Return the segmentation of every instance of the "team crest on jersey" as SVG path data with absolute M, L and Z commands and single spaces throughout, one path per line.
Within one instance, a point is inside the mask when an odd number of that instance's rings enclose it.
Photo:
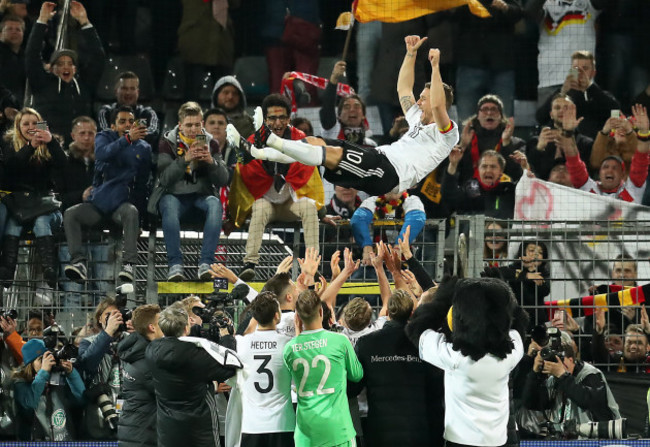
M 65 426 L 66 422 L 66 415 L 64 411 L 65 410 L 59 409 L 52 414 L 51 418 L 51 422 L 54 428 L 61 428 Z
M 111 381 L 110 386 L 118 388 L 120 387 L 120 372 L 118 368 L 113 368 L 111 374 Z
M 409 133 L 409 137 L 412 138 L 416 138 L 422 128 L 423 127 L 419 125 L 415 125 Z
M 591 16 L 589 12 L 589 0 L 555 0 L 546 2 L 545 8 L 547 13 L 544 25 L 547 31 L 552 34 L 557 34 L 561 28 L 569 24 L 581 24 L 589 20 Z

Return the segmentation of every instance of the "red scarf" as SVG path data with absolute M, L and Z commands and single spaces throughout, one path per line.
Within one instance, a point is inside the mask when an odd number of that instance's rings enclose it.
M 474 170 L 474 177 L 478 179 L 479 178 L 478 171 L 478 165 L 480 158 L 480 154 L 477 135 L 474 133 L 471 143 L 471 151 L 472 163 Z M 502 140 L 500 137 L 499 141 L 493 150 L 499 153 L 502 147 Z
M 496 188 L 500 183 L 502 179 L 498 179 L 493 185 L 487 185 L 482 182 L 477 172 L 475 177 L 483 191 L 489 191 Z
M 293 80 L 298 79 L 304 82 L 315 86 L 320 89 L 324 90 L 327 86 L 329 82 L 328 79 L 310 74 L 292 71 L 288 77 L 282 79 L 280 91 L 291 99 L 291 114 L 293 118 L 297 111 L 297 105 L 293 85 Z M 342 83 L 337 83 L 337 96 L 346 96 L 355 93 L 354 89 L 350 86 Z

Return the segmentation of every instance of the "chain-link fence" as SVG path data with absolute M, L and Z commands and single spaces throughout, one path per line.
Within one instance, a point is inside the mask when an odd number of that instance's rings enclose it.
M 640 286 L 650 281 L 650 222 L 596 221 L 592 222 L 498 221 L 480 216 L 457 216 L 450 222 L 443 220 L 429 220 L 413 245 L 414 255 L 436 281 L 440 281 L 445 273 L 475 278 L 486 273 L 502 277 L 511 284 L 516 296 L 530 313 L 533 324 L 545 323 L 564 312 L 563 323 L 573 329 L 580 353 L 587 357 L 594 326 L 597 322 L 595 308 L 606 309 L 604 322 L 607 339 L 620 349 L 625 328 L 631 323 L 641 323 L 640 302 L 644 301 L 642 286 L 633 297 L 614 299 L 607 292 L 616 292 L 622 287 Z M 115 293 L 121 261 L 121 240 L 108 232 L 97 232 L 86 240 L 89 280 L 83 284 L 72 283 L 62 274 L 56 288 L 52 289 L 42 280 L 37 257 L 31 240 L 22 241 L 16 277 L 11 287 L 3 289 L 2 309 L 17 309 L 22 330 L 31 317 L 38 315 L 47 324 L 46 314 L 56 315 L 56 321 L 70 331 L 89 320 L 98 301 L 107 294 Z M 172 283 L 166 281 L 167 259 L 162 231 L 142 234 L 138 242 L 138 261 L 135 267 L 135 293 L 128 295 L 128 307 L 146 303 L 158 303 L 164 306 L 192 293 L 206 298 L 214 292 L 213 283 L 196 280 L 202 233 L 188 231 L 181 233 L 186 280 Z M 298 224 L 268 226 L 264 236 L 254 286 L 259 289 L 274 273 L 279 262 L 288 255 L 294 254 L 293 277 L 299 273 L 297 258 L 305 254 Z M 319 270 L 326 278 L 330 277 L 330 258 L 335 251 L 351 247 L 356 260 L 362 257 L 362 250 L 354 244 L 349 223 L 343 220 L 334 226 L 322 225 L 320 231 L 321 266 Z M 236 232 L 222 236 L 214 261 L 223 263 L 237 274 L 243 266 L 247 233 Z M 359 269 L 341 291 L 341 295 L 379 295 L 373 268 L 364 266 Z M 397 221 L 376 221 L 372 229 L 373 240 L 395 244 L 402 224 Z M 70 259 L 64 240 L 59 243 L 60 268 Z M 538 247 L 539 255 L 525 253 L 528 246 Z M 555 307 L 545 304 L 557 300 Z M 537 256 L 533 261 L 526 257 Z

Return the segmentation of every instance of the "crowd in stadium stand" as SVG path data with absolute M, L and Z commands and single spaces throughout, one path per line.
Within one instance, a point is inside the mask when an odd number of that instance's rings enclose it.
M 340 61 L 345 33 L 333 30 L 337 15 L 350 9 L 350 0 L 103 0 L 81 1 L 0 0 L 0 287 L 6 292 L 22 282 L 16 273 L 24 240 L 32 240 L 41 277 L 50 290 L 61 291 L 60 308 L 16 314 L 4 307 L 0 316 L 0 439 L 28 441 L 118 440 L 119 445 L 200 446 L 517 446 L 521 439 L 568 439 L 604 436 L 604 430 L 623 430 L 630 411 L 608 385 L 608 373 L 642 378 L 636 390 L 645 397 L 650 366 L 650 320 L 644 306 L 599 307 L 582 316 L 542 307 L 551 293 L 551 256 L 544 240 L 521 239 L 512 260 L 503 235 L 515 213 L 517 183 L 530 177 L 634 204 L 650 206 L 647 178 L 650 165 L 650 59 L 643 45 L 650 40 L 650 2 L 635 0 L 494 0 L 480 3 L 490 17 L 480 17 L 467 5 L 398 23 L 355 23 L 352 50 Z M 133 285 L 141 232 L 162 229 L 169 282 L 227 280 L 246 308 L 237 321 L 193 295 L 162 308 L 151 303 L 127 309 L 113 284 Z M 437 284 L 429 265 L 413 255 L 417 238 L 432 234 L 426 219 L 450 219 L 457 214 L 493 217 L 485 229 L 483 279 L 450 277 Z M 285 258 L 271 277 L 259 267 L 266 226 L 275 222 L 301 222 L 305 253 L 294 253 L 301 273 L 292 281 L 292 256 Z M 611 283 L 592 285 L 588 295 L 614 293 L 638 286 L 638 260 L 622 254 L 611 262 Z M 365 268 L 379 284 L 378 311 L 363 297 L 341 301 L 341 289 Z M 237 269 L 215 256 L 222 234 L 246 230 L 246 254 Z M 56 322 L 56 311 L 78 312 L 95 307 L 92 322 L 65 336 Z M 267 65 L 266 91 L 242 82 L 248 71 L 263 69 L 240 62 L 252 55 Z M 189 228 L 202 233 L 198 261 L 191 267 L 182 247 L 182 231 Z M 122 253 L 116 276 L 108 266 L 111 257 L 102 230 L 119 240 Z M 404 222 L 390 238 L 373 233 L 371 223 L 388 219 Z M 635 435 L 650 436 L 648 411 L 634 408 Z M 535 104 L 534 123 L 519 126 L 525 112 L 517 103 Z M 113 58 L 145 63 L 113 68 Z M 339 250 L 321 246 L 321 241 L 342 243 Z M 324 74 L 318 65 L 326 58 L 332 62 Z M 247 283 L 264 283 L 260 293 Z

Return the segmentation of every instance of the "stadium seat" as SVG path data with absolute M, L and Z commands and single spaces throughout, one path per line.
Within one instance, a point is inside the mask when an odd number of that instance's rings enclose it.
M 322 77 L 329 80 L 331 74 L 334 66 L 340 59 L 339 57 L 321 57 L 319 63 L 318 71 L 317 72 L 317 76 Z M 317 92 L 319 100 L 322 101 L 322 97 L 324 93 L 324 90 L 318 89 L 318 92 Z
M 186 81 L 184 67 L 182 60 L 178 57 L 174 57 L 169 61 L 163 85 L 163 99 L 171 101 L 183 101 L 185 94 L 185 83 Z
M 211 105 L 212 92 L 214 85 L 216 81 L 214 74 L 210 71 L 206 71 L 202 76 L 200 82 L 200 87 L 198 95 L 198 101 L 203 108 L 207 108 Z
M 96 96 L 97 100 L 105 103 L 114 101 L 115 95 L 115 82 L 119 74 L 124 71 L 132 71 L 136 73 L 140 79 L 140 101 L 147 101 L 152 99 L 154 95 L 154 83 L 149 61 L 146 57 L 129 55 L 130 56 L 111 56 L 107 59 L 104 70 L 97 87 Z
M 269 78 L 267 65 L 265 57 L 260 56 L 252 56 L 248 57 L 241 57 L 236 60 L 234 66 L 234 75 L 238 80 L 242 86 L 249 102 L 257 100 L 260 102 L 265 96 L 269 94 Z

